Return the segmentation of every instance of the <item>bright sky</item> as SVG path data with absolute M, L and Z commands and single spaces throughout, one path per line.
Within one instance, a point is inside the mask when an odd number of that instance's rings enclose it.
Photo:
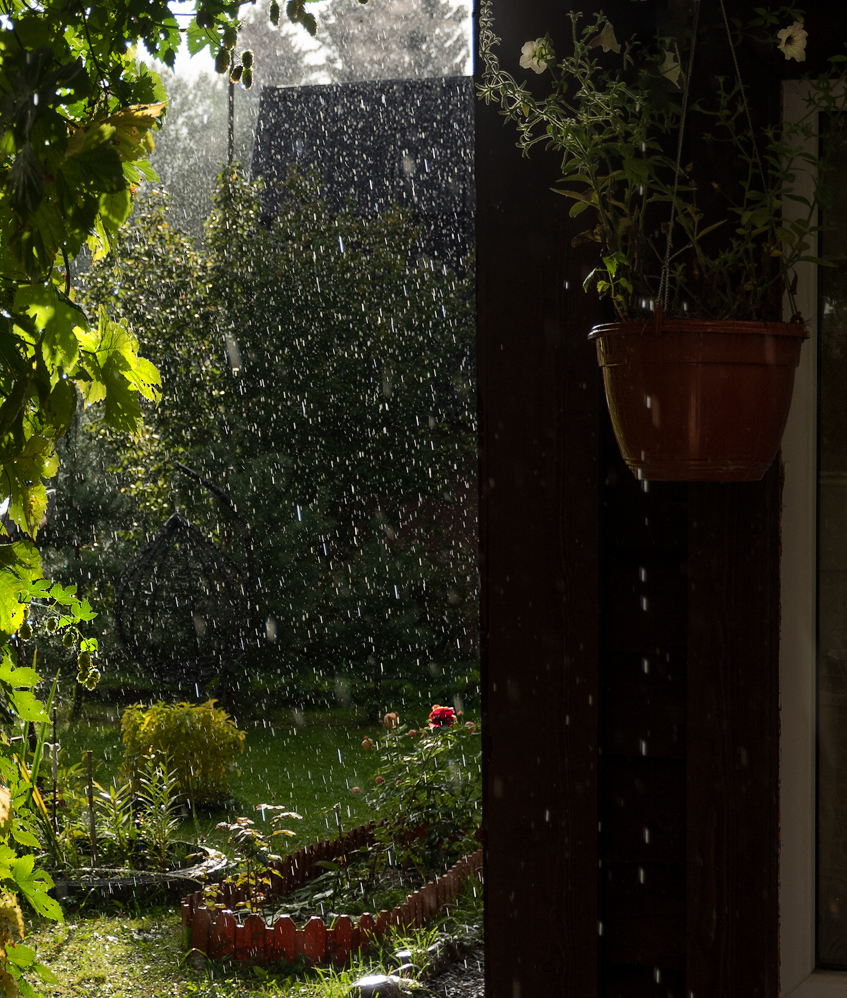
M 214 56 L 206 50 L 194 56 L 190 56 L 184 44 L 177 56 L 175 71 L 177 75 L 188 77 L 197 77 L 204 71 L 209 74 L 214 74 Z M 196 8 L 195 1 L 174 3 L 172 8 L 178 19 L 183 12 L 186 16 L 193 15 Z M 304 50 L 318 48 L 317 43 L 312 40 L 303 29 L 301 45 Z M 320 20 L 320 10 L 327 5 L 324 1 L 310 5 L 310 9 Z
M 178 75 L 188 77 L 197 77 L 204 71 L 210 74 L 214 73 L 214 60 L 207 50 L 192 57 L 184 46 L 178 54 L 175 70 Z M 172 9 L 179 18 L 181 13 L 187 17 L 192 14 L 196 8 L 196 3 L 192 0 L 189 2 L 175 2 Z M 318 48 L 318 43 L 310 38 L 306 32 L 301 29 L 299 33 L 298 45 L 305 51 Z M 309 10 L 315 14 L 320 29 L 321 11 L 327 7 L 327 0 L 309 4 Z M 469 15 L 465 22 L 469 37 L 469 49 L 472 27 L 472 19 Z M 463 0 L 470 14 L 472 8 L 472 0 Z M 466 72 L 471 73 L 470 66 Z

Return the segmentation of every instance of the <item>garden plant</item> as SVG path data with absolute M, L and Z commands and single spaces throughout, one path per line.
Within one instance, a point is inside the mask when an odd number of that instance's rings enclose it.
M 635 319 L 650 313 L 658 301 L 669 315 L 693 318 L 779 321 L 783 294 L 793 299 L 797 263 L 825 264 L 814 255 L 817 210 L 829 202 L 826 173 L 832 168 L 832 148 L 817 154 L 809 142 L 817 133 L 819 117 L 840 130 L 847 61 L 840 38 L 820 76 L 804 78 L 808 94 L 802 118 L 776 125 L 752 121 L 742 74 L 745 44 L 779 53 L 786 60 L 804 61 L 807 42 L 803 12 L 794 7 L 756 8 L 752 21 L 744 23 L 720 2 L 727 74 L 704 78 L 697 53 L 699 4 L 692 4 L 682 37 L 617 39 L 614 26 L 602 12 L 588 17 L 570 11 L 570 38 L 555 39 L 549 34 L 524 44 L 520 65 L 543 78 L 540 87 L 519 81 L 501 67 L 497 55 L 493 2 L 485 0 L 481 10 L 482 99 L 499 103 L 503 115 L 517 127 L 519 147 L 526 153 L 539 144 L 561 155 L 561 178 L 556 190 L 572 202 L 570 214 L 588 219 L 588 226 L 573 242 L 598 244 L 601 261 L 584 282 L 612 301 L 620 319 Z M 798 217 L 783 217 L 783 200 L 792 201 Z M 692 154 L 692 139 L 704 143 L 705 154 Z M 803 177 L 808 178 L 811 194 L 801 193 Z M 725 163 L 731 163 L 734 175 L 725 175 Z
M 410 892 L 441 875 L 455 862 L 478 848 L 481 808 L 480 733 L 474 721 L 462 722 L 453 707 L 435 705 L 421 731 L 402 724 L 396 711 L 385 713 L 382 733 L 362 740 L 362 749 L 377 756 L 372 788 L 365 797 L 372 816 L 372 841 L 328 859 L 319 859 L 314 866 L 322 872 L 282 897 L 271 892 L 269 864 L 280 858 L 272 844 L 274 836 L 292 836 L 292 831 L 277 826 L 301 816 L 276 805 L 257 804 L 255 810 L 272 814 L 272 834 L 261 831 L 253 817 L 246 815 L 218 826 L 228 832 L 238 869 L 226 882 L 246 889 L 245 899 L 237 905 L 241 914 L 260 913 L 270 922 L 285 914 L 301 923 L 316 914 L 328 921 L 339 914 L 353 915 L 391 909 L 403 903 Z M 220 885 L 211 885 L 204 890 L 207 906 L 218 909 L 224 904 Z M 340 802 L 333 810 L 338 836 L 344 835 Z M 361 786 L 352 787 L 353 794 L 362 794 Z
M 174 796 L 192 806 L 221 803 L 228 798 L 230 773 L 235 768 L 236 754 L 244 751 L 245 732 L 238 729 L 226 711 L 216 706 L 216 701 L 211 699 L 199 704 L 158 702 L 146 707 L 142 704 L 132 705 L 124 711 L 121 720 L 121 733 L 124 744 L 124 771 L 132 786 L 137 786 L 147 773 L 150 759 L 161 761 L 175 774 Z

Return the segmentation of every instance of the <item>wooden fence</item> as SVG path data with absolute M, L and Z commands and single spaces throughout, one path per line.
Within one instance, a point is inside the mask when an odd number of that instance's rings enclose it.
M 474 875 L 481 877 L 483 853 L 480 849 L 460 860 L 442 876 L 410 895 L 403 905 L 376 914 L 364 913 L 356 921 L 345 915 L 339 916 L 329 928 L 320 917 L 314 916 L 300 929 L 290 916 L 281 916 L 271 927 L 257 914 L 248 915 L 243 924 L 239 924 L 232 910 L 247 899 L 247 890 L 230 884 L 221 885 L 223 909 L 212 910 L 207 907 L 202 890 L 182 899 L 183 936 L 185 948 L 213 959 L 228 957 L 241 961 L 261 964 L 293 959 L 302 955 L 310 962 L 343 964 L 353 953 L 381 938 L 391 926 L 407 928 L 420 927 L 443 907 L 456 899 L 467 879 Z M 337 840 L 309 845 L 270 866 L 270 893 L 280 898 L 326 870 L 315 863 L 333 860 L 374 842 L 373 822 L 353 830 Z

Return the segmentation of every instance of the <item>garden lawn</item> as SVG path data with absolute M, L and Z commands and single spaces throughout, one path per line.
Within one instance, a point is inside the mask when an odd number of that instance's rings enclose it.
M 373 785 L 373 773 L 377 763 L 374 753 L 364 751 L 361 743 L 366 734 L 375 735 L 377 724 L 363 726 L 344 710 L 305 713 L 286 711 L 261 720 L 235 719 L 247 733 L 244 752 L 236 756 L 232 785 L 235 807 L 198 811 L 198 828 L 209 844 L 223 848 L 226 834 L 215 829 L 218 822 L 244 815 L 261 824 L 261 813 L 255 810 L 258 804 L 278 804 L 303 816 L 301 820 L 292 819 L 284 825 L 296 834 L 278 845 L 281 853 L 337 835 L 335 804 L 345 830 L 373 817 L 363 798 Z M 115 707 L 86 705 L 86 718 L 58 725 L 64 766 L 79 761 L 90 748 L 95 761 L 95 780 L 106 786 L 112 779 L 123 780 L 120 770 L 124 750 L 120 738 L 120 715 Z M 193 838 L 195 830 L 189 818 L 178 837 Z M 352 792 L 358 785 L 361 793 Z
M 230 964 L 195 962 L 181 950 L 181 919 L 174 907 L 164 907 L 141 914 L 117 910 L 113 904 L 110 910 L 84 910 L 66 914 L 67 922 L 59 924 L 39 919 L 28 925 L 27 944 L 36 948 L 39 959 L 57 976 L 58 983 L 39 986 L 45 998 L 207 998 L 347 998 L 352 982 L 368 974 L 387 972 L 383 952 L 372 950 L 356 962 L 337 971 L 324 968 L 305 969 L 302 965 L 282 965 L 278 968 L 236 967 Z M 482 944 L 483 893 L 479 885 L 468 884 L 452 910 L 429 927 L 391 940 L 388 947 L 422 952 L 434 941 L 436 930 L 441 938 L 449 938 L 464 947 Z M 421 991 L 422 998 L 432 992 Z
M 36 946 L 39 958 L 58 978 L 58 984 L 43 984 L 38 988 L 46 998 L 209 998 L 239 998 L 243 996 L 275 998 L 340 998 L 347 995 L 351 982 L 368 973 L 380 972 L 379 960 L 363 962 L 337 972 L 322 970 L 297 975 L 292 967 L 278 973 L 248 967 L 238 971 L 226 966 L 195 967 L 182 951 L 180 945 L 180 917 L 172 908 L 158 910 L 142 915 L 92 913 L 70 916 L 64 925 L 38 921 L 26 943 Z

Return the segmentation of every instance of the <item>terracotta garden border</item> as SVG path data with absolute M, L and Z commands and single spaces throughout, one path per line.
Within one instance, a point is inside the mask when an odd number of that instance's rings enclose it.
M 185 897 L 181 901 L 184 949 L 211 959 L 231 958 L 257 964 L 292 960 L 302 955 L 310 962 L 343 964 L 357 951 L 382 937 L 391 926 L 410 928 L 420 927 L 459 895 L 465 882 L 472 876 L 482 877 L 482 848 L 460 860 L 443 875 L 408 896 L 405 902 L 391 911 L 383 910 L 376 915 L 364 913 L 355 921 L 347 915 L 338 916 L 330 928 L 319 916 L 314 916 L 300 929 L 290 916 L 282 916 L 270 927 L 260 915 L 249 914 L 241 926 L 234 917 L 233 908 L 246 898 L 246 891 L 231 885 L 223 885 L 224 910 L 212 911 L 206 907 L 202 890 Z M 283 896 L 325 871 L 314 864 L 323 860 L 332 860 L 374 842 L 374 826 L 372 822 L 355 829 L 336 840 L 307 846 L 272 865 L 270 890 L 273 895 Z

